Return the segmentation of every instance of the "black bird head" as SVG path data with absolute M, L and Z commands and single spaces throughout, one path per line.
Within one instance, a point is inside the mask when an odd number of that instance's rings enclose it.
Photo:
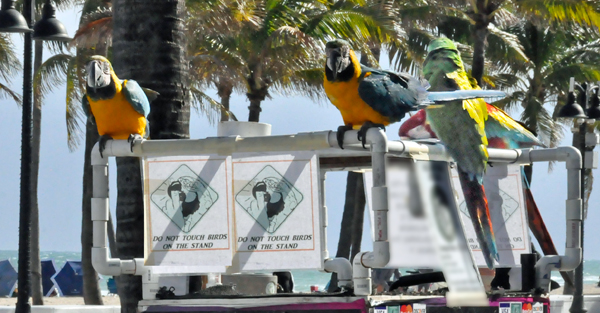
M 342 72 L 348 68 L 352 63 L 351 56 L 350 58 L 351 49 L 349 44 L 346 40 L 337 39 L 327 43 L 326 46 L 327 63 L 326 64 L 327 68 L 331 71 L 334 82 L 337 78 L 338 74 Z

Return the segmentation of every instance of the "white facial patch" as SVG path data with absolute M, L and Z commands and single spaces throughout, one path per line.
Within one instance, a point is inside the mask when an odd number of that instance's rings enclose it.
M 111 78 L 110 71 L 110 66 L 107 62 L 93 61 L 88 64 L 87 69 L 87 83 L 89 87 L 96 88 L 100 88 L 108 86 L 110 83 Z
M 338 49 L 327 49 L 326 53 L 327 55 L 327 67 L 333 72 L 341 73 L 343 71 L 349 66 L 351 62 L 349 48 L 345 46 L 343 46 Z

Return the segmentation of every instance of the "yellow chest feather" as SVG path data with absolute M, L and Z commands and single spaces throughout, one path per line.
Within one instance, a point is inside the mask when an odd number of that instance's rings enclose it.
M 354 128 L 360 128 L 365 122 L 369 121 L 374 123 L 388 125 L 389 123 L 389 119 L 375 111 L 359 97 L 358 88 L 359 83 L 358 79 L 353 79 L 347 82 L 331 82 L 325 79 L 324 84 L 324 88 L 327 95 L 330 100 L 341 112 L 344 124 L 352 124 Z
M 139 134 L 144 138 L 147 121 L 145 117 L 136 111 L 128 101 L 123 93 L 119 88 L 115 95 L 112 99 L 93 101 L 88 97 L 90 107 L 96 121 L 98 131 L 100 135 L 108 135 L 115 139 L 127 139 L 132 134 Z

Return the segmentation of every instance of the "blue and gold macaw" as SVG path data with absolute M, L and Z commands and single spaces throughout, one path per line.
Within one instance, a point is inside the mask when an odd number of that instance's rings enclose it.
M 83 107 L 87 115 L 94 118 L 100 136 L 100 154 L 104 150 L 107 139 L 126 139 L 133 145 L 135 138 L 149 138 L 149 126 L 147 118 L 150 111 L 150 102 L 158 96 L 157 92 L 141 87 L 135 80 L 120 80 L 116 75 L 109 60 L 102 56 L 91 56 L 91 60 L 86 67 L 87 75 L 86 94 L 83 98 Z
M 343 149 L 343 136 L 346 131 L 352 129 L 359 129 L 358 136 L 364 147 L 367 128 L 376 127 L 384 128 L 389 124 L 400 121 L 407 112 L 419 109 L 421 105 L 442 101 L 447 101 L 459 99 L 471 99 L 477 97 L 495 97 L 504 96 L 504 93 L 496 91 L 472 90 L 467 90 L 451 92 L 428 92 L 428 83 L 415 78 L 405 73 L 399 73 L 371 68 L 361 64 L 348 42 L 338 39 L 326 43 L 326 51 L 327 59 L 325 70 L 324 89 L 331 102 L 340 110 L 344 124 L 338 128 L 337 137 L 339 146 Z

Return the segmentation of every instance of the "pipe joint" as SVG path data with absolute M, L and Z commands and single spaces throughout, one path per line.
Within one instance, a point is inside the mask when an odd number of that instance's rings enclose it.
M 566 160 L 566 169 L 582 169 L 582 158 L 581 154 L 579 150 L 572 146 L 557 147 L 557 153 L 561 160 Z
M 388 153 L 388 148 L 387 137 L 385 133 L 382 129 L 376 128 L 369 128 L 366 133 L 366 137 L 367 141 L 371 144 L 371 151 L 374 153 Z
M 582 260 L 582 251 L 581 247 L 577 247 L 579 248 L 566 248 L 565 251 L 565 255 L 560 257 L 562 258 L 561 259 L 560 270 L 564 271 L 568 271 L 573 270 L 577 267 L 578 267 Z
M 91 201 L 91 220 L 94 221 L 102 221 L 107 222 L 109 219 L 109 199 L 107 198 L 92 198 Z
M 577 220 L 581 221 L 582 219 L 582 200 L 580 199 L 569 199 L 567 200 L 566 201 L 566 219 L 569 220 Z
M 371 252 L 360 252 L 353 258 L 353 277 L 354 293 L 357 295 L 369 295 L 372 293 L 371 274 L 371 269 L 364 266 L 362 260 L 365 255 L 371 254 Z
M 389 209 L 388 206 L 388 188 L 385 186 L 379 186 L 371 188 L 372 192 L 373 211 L 386 211 L 386 213 Z
M 95 270 L 99 273 L 103 275 L 112 276 L 118 276 L 122 274 L 121 265 L 121 261 L 118 259 L 110 259 L 108 249 L 107 247 L 92 247 L 92 264 Z
M 338 257 L 333 259 L 326 259 L 324 263 L 324 271 L 331 273 L 337 273 L 338 281 L 339 281 L 338 285 L 349 288 L 353 286 L 352 285 L 353 271 L 352 266 L 349 260 L 345 258 Z
M 99 143 L 96 143 L 93 147 L 91 151 L 91 165 L 94 166 L 100 165 L 103 166 L 107 166 L 108 164 L 108 155 L 104 153 L 102 157 L 100 154 L 99 149 Z

